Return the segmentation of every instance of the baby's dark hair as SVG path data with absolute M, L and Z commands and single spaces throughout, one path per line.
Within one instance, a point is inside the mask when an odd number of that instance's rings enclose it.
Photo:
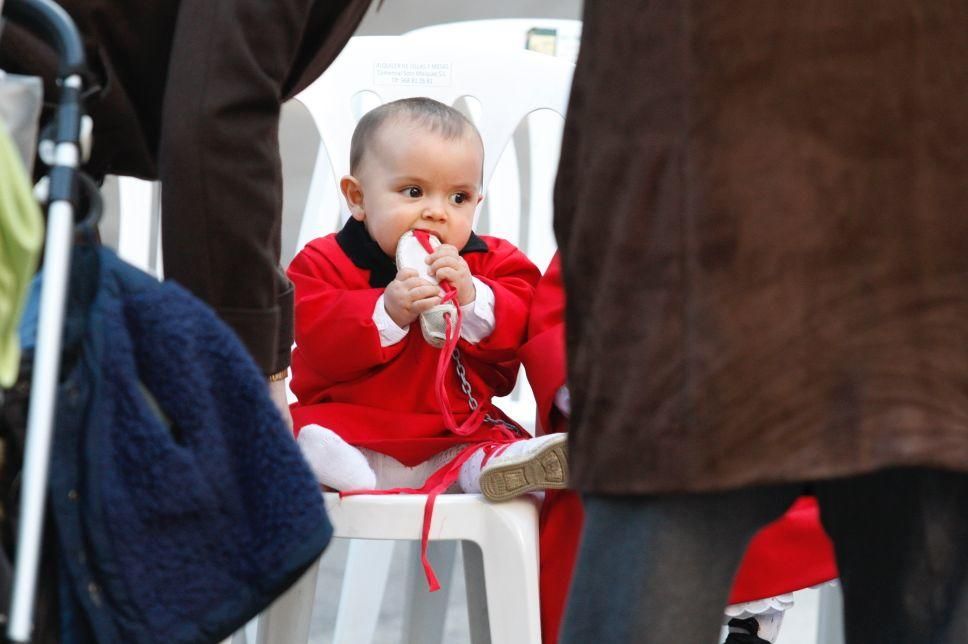
M 369 148 L 376 133 L 385 122 L 393 118 L 402 118 L 410 120 L 448 139 L 457 139 L 469 131 L 481 137 L 471 121 L 456 109 L 433 99 L 425 97 L 414 97 L 401 99 L 384 104 L 366 113 L 357 124 L 351 139 L 350 158 L 350 173 L 355 175 L 367 148 Z

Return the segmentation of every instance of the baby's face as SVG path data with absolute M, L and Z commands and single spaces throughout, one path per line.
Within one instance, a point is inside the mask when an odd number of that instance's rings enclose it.
M 387 255 L 393 258 L 398 240 L 407 230 L 422 229 L 436 235 L 441 242 L 460 249 L 469 241 L 476 207 L 482 198 L 480 184 L 482 175 L 483 153 L 479 138 L 469 129 L 459 138 L 446 138 L 417 124 L 390 120 L 383 124 L 373 138 L 371 146 L 365 153 L 356 176 L 362 195 L 362 204 L 357 208 L 350 207 L 353 217 L 364 222 L 370 235 Z

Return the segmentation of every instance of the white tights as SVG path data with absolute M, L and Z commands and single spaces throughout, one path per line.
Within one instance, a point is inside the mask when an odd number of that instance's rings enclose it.
M 321 484 L 342 491 L 361 489 L 385 489 L 401 487 L 420 488 L 430 475 L 452 459 L 464 449 L 475 449 L 471 447 L 456 446 L 439 453 L 413 467 L 407 467 L 393 457 L 367 449 L 354 447 L 346 442 L 333 431 L 318 425 L 307 425 L 301 430 L 297 440 L 304 457 Z M 483 450 L 477 449 L 476 453 L 465 462 L 461 469 L 457 485 L 460 491 L 467 493 L 480 493 L 479 482 Z

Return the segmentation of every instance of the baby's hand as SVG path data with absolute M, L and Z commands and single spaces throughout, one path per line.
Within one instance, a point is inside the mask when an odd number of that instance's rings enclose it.
M 412 269 L 402 269 L 397 274 L 395 278 L 386 288 L 384 294 L 384 306 L 389 316 L 399 327 L 404 328 L 408 326 L 422 313 L 441 303 L 440 287 L 418 276 L 417 272 Z
M 456 247 L 448 244 L 443 244 L 427 257 L 426 261 L 430 266 L 430 274 L 435 276 L 439 282 L 448 281 L 456 288 L 459 305 L 465 305 L 474 301 L 476 297 L 476 290 L 469 267 L 464 259 L 460 256 Z

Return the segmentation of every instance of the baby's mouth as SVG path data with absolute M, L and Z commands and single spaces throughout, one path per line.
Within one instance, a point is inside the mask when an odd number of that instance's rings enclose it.
M 412 232 L 422 232 L 432 236 L 436 238 L 438 242 L 443 243 L 440 233 L 432 230 L 420 228 L 415 228 Z

